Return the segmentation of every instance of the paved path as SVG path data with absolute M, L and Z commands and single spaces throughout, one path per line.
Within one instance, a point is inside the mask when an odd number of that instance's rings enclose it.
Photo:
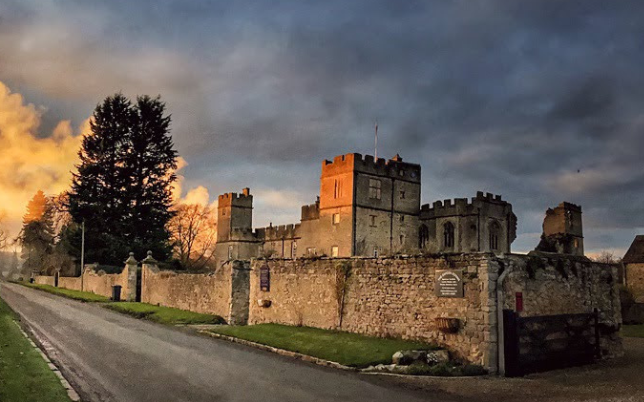
M 288 401 L 425 401 L 437 399 L 396 386 L 385 386 L 385 379 L 316 366 L 224 341 L 207 338 L 176 329 L 136 319 L 90 304 L 81 303 L 17 285 L 1 283 L 0 295 L 23 319 L 33 329 L 37 336 L 51 345 L 55 360 L 62 364 L 64 373 L 76 387 L 84 401 L 155 401 L 251 401 L 255 402 Z

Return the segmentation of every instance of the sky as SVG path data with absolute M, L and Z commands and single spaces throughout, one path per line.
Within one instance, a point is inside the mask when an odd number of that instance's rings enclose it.
M 0 5 L 0 211 L 15 228 L 29 199 L 39 188 L 52 195 L 68 187 L 80 139 L 95 106 L 112 93 L 161 95 L 172 115 L 172 135 L 182 160 L 178 193 L 192 201 L 213 202 L 217 194 L 250 188 L 255 197 L 255 222 L 257 226 L 298 222 L 301 204 L 313 203 L 318 192 L 321 161 L 352 152 L 374 154 L 374 121 L 379 125 L 378 156 L 393 157 L 397 152 L 407 161 L 422 164 L 422 202 L 475 195 L 477 190 L 500 194 L 511 203 L 520 223 L 513 250 L 526 253 L 537 245 L 545 210 L 565 200 L 582 205 L 586 251 L 611 250 L 622 256 L 636 234 L 644 233 L 644 73 L 644 4 L 640 1 L 376 1 L 147 1 L 1 0 Z

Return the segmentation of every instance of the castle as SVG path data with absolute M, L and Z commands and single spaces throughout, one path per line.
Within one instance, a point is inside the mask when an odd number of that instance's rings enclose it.
M 517 219 L 510 204 L 497 195 L 479 193 L 471 199 L 464 198 L 435 202 L 431 205 L 421 205 L 421 165 L 406 162 L 398 155 L 389 160 L 356 153 L 350 153 L 323 161 L 320 183 L 320 194 L 316 202 L 302 207 L 300 223 L 252 229 L 253 197 L 247 187 L 240 193 L 226 193 L 218 197 L 218 229 L 215 259 L 217 266 L 228 260 L 262 257 L 290 258 L 325 255 L 331 257 L 369 256 L 401 254 L 483 252 L 509 253 L 516 234 Z

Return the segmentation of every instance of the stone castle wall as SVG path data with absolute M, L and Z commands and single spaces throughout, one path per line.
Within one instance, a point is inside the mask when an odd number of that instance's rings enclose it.
M 591 313 L 598 308 L 601 337 L 602 355 L 607 356 L 619 356 L 622 352 L 621 339 L 618 334 L 622 321 L 618 282 L 618 267 L 614 264 L 595 263 L 583 258 L 543 253 L 539 256 L 526 256 L 512 255 L 505 258 L 496 260 L 496 264 L 503 264 L 499 302 L 503 309 L 516 309 L 517 292 L 522 293 L 523 307 L 522 316 L 535 316 L 582 313 Z
M 122 287 L 121 292 L 121 300 L 126 300 L 129 291 L 128 278 L 128 267 L 126 266 L 122 272 L 117 274 L 108 274 L 101 270 L 97 272 L 91 267 L 86 266 L 83 275 L 82 291 L 90 292 L 107 297 L 112 297 L 112 287 L 117 285 Z M 59 281 L 59 287 L 62 287 L 60 283 Z
M 55 277 L 53 276 L 48 276 L 38 275 L 34 277 L 34 283 L 44 285 L 55 286 Z
M 481 364 L 495 371 L 498 366 L 499 334 L 503 331 L 499 321 L 501 308 L 516 309 L 516 293 L 522 293 L 524 302 L 522 315 L 541 315 L 591 313 L 595 307 L 600 311 L 603 353 L 607 356 L 620 355 L 621 343 L 617 332 L 621 321 L 619 300 L 616 284 L 617 271 L 616 266 L 592 263 L 588 260 L 563 257 L 534 257 L 515 255 L 496 257 L 491 254 L 465 254 L 459 255 L 430 257 L 314 259 L 284 260 L 251 260 L 249 324 L 272 322 L 342 330 L 376 336 L 423 340 L 447 347 L 455 356 L 474 363 Z M 437 269 L 455 269 L 463 271 L 464 298 L 444 298 L 436 296 L 434 288 Z M 460 324 L 458 332 L 452 334 L 439 331 L 437 321 L 438 317 L 457 318 Z M 260 269 L 266 266 L 270 269 L 270 291 L 260 290 Z
M 231 297 L 231 263 L 226 263 L 213 273 L 188 273 L 166 270 L 160 270 L 147 266 L 142 269 L 142 279 L 141 302 L 165 306 L 202 313 L 215 314 L 226 317 L 228 313 Z
M 481 364 L 488 364 L 485 359 L 491 346 L 488 335 L 492 330 L 489 316 L 492 312 L 487 304 L 489 294 L 487 261 L 481 257 L 454 256 L 431 258 L 422 257 L 373 259 L 368 258 L 277 260 L 251 260 L 249 324 L 276 322 L 291 325 L 301 325 L 343 330 L 376 336 L 418 339 L 439 344 L 450 348 L 458 357 Z M 465 298 L 440 298 L 435 295 L 434 282 L 436 269 L 463 269 Z M 447 334 L 439 331 L 436 320 L 439 316 L 460 319 L 462 327 L 458 334 Z M 260 290 L 260 268 L 265 265 L 270 268 L 270 292 Z M 270 300 L 270 307 L 262 307 L 260 300 Z M 344 288 L 344 306 L 342 307 L 342 292 Z
M 80 291 L 81 289 L 82 284 L 81 279 L 80 277 L 61 277 L 63 276 L 59 277 L 59 281 L 58 286 L 62 288 L 73 290 L 77 290 Z
M 464 254 L 378 258 L 338 258 L 256 259 L 226 263 L 212 274 L 193 274 L 159 270 L 154 263 L 144 263 L 142 270 L 142 302 L 223 316 L 231 324 L 277 323 L 335 329 L 374 336 L 421 340 L 447 347 L 454 356 L 469 362 L 480 364 L 495 372 L 499 366 L 503 327 L 500 319 L 502 309 L 518 310 L 517 294 L 521 294 L 523 309 L 518 314 L 525 316 L 590 313 L 596 308 L 599 312 L 602 352 L 604 356 L 618 356 L 621 352 L 621 341 L 618 334 L 621 321 L 617 266 L 595 263 L 584 258 L 544 253 L 530 255 Z M 122 299 L 128 294 L 128 265 L 123 273 L 110 275 L 87 268 L 84 273 L 84 290 L 107 296 L 111 296 L 111 285 L 123 285 Z M 463 297 L 453 298 L 437 297 L 435 290 L 437 272 L 448 269 L 462 272 Z M 459 324 L 456 333 L 447 333 L 439 330 L 439 318 L 457 319 Z M 60 278 L 59 287 L 77 288 L 80 278 Z M 53 283 L 53 277 L 38 277 L 37 283 Z M 267 291 L 262 286 L 270 285 Z

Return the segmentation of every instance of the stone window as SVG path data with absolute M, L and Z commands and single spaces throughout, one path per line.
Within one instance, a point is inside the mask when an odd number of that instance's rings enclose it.
M 444 229 L 443 233 L 444 237 L 443 242 L 445 248 L 453 248 L 454 246 L 454 225 L 450 222 L 448 222 L 444 224 Z
M 499 250 L 499 241 L 501 232 L 501 228 L 498 222 L 493 222 L 490 224 L 489 231 L 489 240 L 490 250 L 494 251 L 495 250 Z
M 333 222 L 334 226 L 335 224 L 339 224 L 340 222 L 340 215 L 339 213 L 335 213 L 334 215 L 333 213 Z
M 233 257 L 234 246 L 233 245 L 229 245 L 228 248 L 228 258 L 230 261 Z
M 339 255 L 339 247 L 337 246 L 333 246 L 331 252 L 331 257 L 338 257 Z
M 404 220 L 405 216 L 401 214 L 400 217 L 400 222 L 404 222 L 405 218 Z
M 370 226 L 372 227 L 376 227 L 376 215 L 370 215 Z
M 400 191 L 400 199 L 405 199 L 405 191 Z
M 400 235 L 399 238 L 400 236 L 400 243 L 401 245 L 404 244 L 404 235 Z
M 423 250 L 426 246 L 429 239 L 429 230 L 427 226 L 423 224 L 422 224 L 419 229 L 419 248 Z
M 405 175 L 405 171 L 401 169 L 399 172 L 399 176 L 401 176 L 401 177 Z
M 380 200 L 381 198 L 381 181 L 376 179 L 369 179 L 369 198 L 372 199 L 376 199 Z
M 334 198 L 336 199 L 341 197 L 342 195 L 342 180 L 340 179 L 335 179 L 334 182 Z
M 316 255 L 316 248 L 312 247 L 308 247 L 307 250 L 307 254 L 308 256 L 312 256 Z

